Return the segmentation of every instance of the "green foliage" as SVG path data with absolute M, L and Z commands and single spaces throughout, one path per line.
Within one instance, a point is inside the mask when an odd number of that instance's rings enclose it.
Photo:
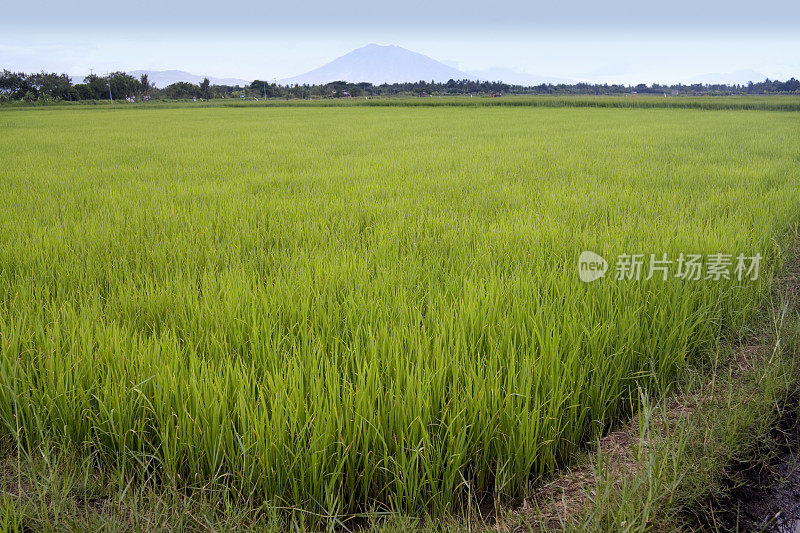
M 141 91 L 143 95 L 148 95 L 153 88 L 151 84 L 147 73 L 142 73 L 139 82 L 139 86 Z
M 274 83 L 260 80 L 254 80 L 248 87 L 249 93 L 256 95 L 260 98 L 266 95 L 267 98 L 281 97 L 284 93 L 281 87 Z
M 110 87 L 114 99 L 122 100 L 128 97 L 132 97 L 138 95 L 141 89 L 141 85 L 137 79 L 123 72 L 113 72 L 107 78 L 107 82 Z
M 208 78 L 204 78 L 202 82 L 199 85 L 199 93 L 202 98 L 206 99 L 210 98 L 211 94 L 210 89 L 210 82 Z
M 79 89 L 79 93 L 83 92 L 85 94 L 90 95 L 91 99 L 101 100 L 102 99 L 108 100 L 111 94 L 109 89 L 108 78 L 102 78 L 96 75 L 91 75 L 84 78 L 84 84 L 87 89 Z
M 164 95 L 170 98 L 182 99 L 185 98 L 193 98 L 202 97 L 200 86 L 186 82 L 177 82 L 167 86 L 164 90 Z
M 143 95 L 176 99 L 244 98 L 257 100 L 265 98 L 308 99 L 316 98 L 424 96 L 527 95 L 572 96 L 576 95 L 633 96 L 643 95 L 718 96 L 775 94 L 796 95 L 800 90 L 800 81 L 791 78 L 785 82 L 771 80 L 743 85 L 678 85 L 640 84 L 635 86 L 579 83 L 573 85 L 559 84 L 544 84 L 528 87 L 508 84 L 497 81 L 451 80 L 441 83 L 423 81 L 375 85 L 368 82 L 335 81 L 318 85 L 282 85 L 256 80 L 245 86 L 211 85 L 207 77 L 199 85 L 180 81 L 160 91 L 150 84 L 147 74 L 143 74 L 138 80 L 123 72 L 114 72 L 103 78 L 91 74 L 80 84 L 73 86 L 67 75 L 52 73 L 28 74 L 3 70 L 0 74 L 0 96 L 3 100 L 20 101 L 54 101 L 124 99 Z M 672 102 L 672 106 L 683 107 L 682 103 Z
M 65 74 L 58 75 L 53 73 L 43 73 L 33 75 L 28 77 L 27 82 L 40 94 L 53 99 L 66 100 L 73 100 L 77 99 L 77 94 L 72 86 L 69 76 Z
M 35 89 L 28 79 L 27 75 L 21 72 L 12 72 L 4 69 L 0 75 L 0 93 L 2 93 L 11 99 L 20 99 L 27 93 Z
M 698 359 L 722 332 L 736 331 L 763 296 L 786 243 L 783 230 L 798 221 L 799 139 L 796 113 L 675 110 L 541 109 L 530 107 L 250 108 L 17 110 L 0 113 L 0 182 L 14 199 L 0 205 L 0 424 L 24 451 L 51 441 L 128 476 L 154 475 L 170 485 L 198 488 L 210 483 L 281 508 L 306 525 L 352 513 L 390 509 L 419 515 L 461 508 L 481 496 L 524 496 L 530 482 L 566 464 L 580 444 L 596 438 L 637 405 L 640 390 L 657 393 L 672 382 L 687 359 Z M 621 253 L 726 252 L 765 255 L 761 282 L 579 282 L 575 262 L 585 248 L 612 258 Z

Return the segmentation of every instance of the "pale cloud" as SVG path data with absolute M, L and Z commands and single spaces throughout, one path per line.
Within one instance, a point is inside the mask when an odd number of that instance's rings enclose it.
M 91 2 L 76 10 L 75 23 L 55 22 L 12 6 L 5 10 L 0 25 L 0 68 L 30 71 L 44 70 L 86 75 L 90 68 L 98 72 L 145 69 L 161 70 L 178 69 L 201 75 L 250 79 L 281 79 L 308 71 L 367 43 L 394 44 L 458 65 L 463 71 L 500 67 L 537 75 L 611 83 L 666 82 L 685 81 L 699 75 L 750 69 L 778 79 L 800 76 L 800 34 L 787 24 L 800 21 L 800 3 L 768 0 L 756 7 L 738 2 L 695 2 L 693 8 L 680 10 L 683 0 L 668 4 L 573 3 L 558 12 L 556 3 L 542 4 L 535 18 L 528 2 L 510 2 L 480 23 L 478 10 L 486 14 L 486 2 L 435 3 L 423 9 L 421 1 L 390 7 L 370 3 L 356 9 L 339 2 L 325 2 L 317 11 L 312 4 L 282 3 L 280 7 L 262 3 L 236 3 L 237 21 L 201 3 L 171 3 L 162 9 L 148 8 L 147 1 L 117 14 L 115 5 L 90 14 Z M 445 21 L 442 5 L 450 7 L 454 15 Z M 585 20 L 586 13 L 599 15 L 594 25 Z M 326 23 L 319 18 L 332 9 L 337 8 Z M 712 18 L 715 7 L 725 12 Z M 38 11 L 56 13 L 49 6 Z

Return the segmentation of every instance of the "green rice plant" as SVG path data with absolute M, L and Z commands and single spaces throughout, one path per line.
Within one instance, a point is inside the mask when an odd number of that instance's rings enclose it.
M 0 426 L 25 451 L 48 441 L 73 450 L 128 479 L 145 477 L 188 490 L 221 490 L 247 501 L 268 502 L 302 526 L 335 521 L 354 514 L 396 512 L 418 515 L 458 510 L 483 497 L 515 498 L 565 464 L 582 444 L 602 434 L 636 408 L 640 390 L 657 395 L 668 389 L 686 360 L 701 357 L 721 336 L 741 333 L 784 257 L 788 229 L 798 222 L 800 130 L 796 112 L 601 108 L 348 106 L 142 109 L 17 109 L 0 112 L 0 183 L 5 200 L 0 207 Z M 577 256 L 588 248 L 610 259 L 622 253 L 722 253 L 764 256 L 758 281 L 614 280 L 612 275 L 588 285 L 577 278 Z
M 198 102 L 189 100 L 162 99 L 144 103 L 132 104 L 99 100 L 36 102 L 14 101 L 0 104 L 4 111 L 16 109 L 31 110 L 35 108 L 66 109 L 93 107 L 120 110 L 160 110 L 174 108 L 234 107 L 240 108 L 287 107 L 585 107 L 614 108 L 740 110 L 800 111 L 800 97 L 787 95 L 681 96 L 677 97 L 627 94 L 623 95 L 510 95 L 499 98 L 493 98 L 487 95 L 469 96 L 444 96 L 422 97 L 396 96 L 375 96 L 359 98 L 285 99 L 253 100 L 239 99 L 215 99 Z

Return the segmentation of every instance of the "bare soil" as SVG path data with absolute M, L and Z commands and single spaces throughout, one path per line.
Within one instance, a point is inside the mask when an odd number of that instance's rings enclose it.
M 786 410 L 779 423 L 770 436 L 775 446 L 775 454 L 766 460 L 734 466 L 729 473 L 731 484 L 729 495 L 717 505 L 722 511 L 710 519 L 706 526 L 716 525 L 716 529 L 727 530 L 777 532 L 800 532 L 800 420 L 796 409 Z

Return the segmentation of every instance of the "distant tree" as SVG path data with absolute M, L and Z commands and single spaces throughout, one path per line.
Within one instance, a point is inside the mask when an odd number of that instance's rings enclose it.
M 360 89 L 361 89 L 362 93 L 362 94 L 369 95 L 373 95 L 374 93 L 374 87 L 372 83 L 368 82 L 361 82 L 357 84 Z
M 358 85 L 355 84 L 348 86 L 347 91 L 351 96 L 355 97 L 359 97 L 363 96 L 364 92 L 362 88 Z
M 323 94 L 326 96 L 340 97 L 344 95 L 342 94 L 348 90 L 349 84 L 344 81 L 334 81 L 324 85 L 323 90 Z
M 235 91 L 239 91 L 242 89 L 238 86 L 220 85 L 211 85 L 210 90 L 210 98 L 227 98 L 232 96 Z
M 793 77 L 782 84 L 783 86 L 783 91 L 788 92 L 796 92 L 800 91 L 800 81 L 799 81 Z
M 28 84 L 36 89 L 38 93 L 41 97 L 50 98 L 56 100 L 73 100 L 77 99 L 77 93 L 73 88 L 69 76 L 65 74 L 47 73 L 43 73 L 33 74 L 27 78 Z
M 369 95 L 447 95 L 470 94 L 487 95 L 491 93 L 573 95 L 585 94 L 608 95 L 622 95 L 635 91 L 645 94 L 657 94 L 673 92 L 682 95 L 708 95 L 800 93 L 800 81 L 792 77 L 785 82 L 770 79 L 744 84 L 720 84 L 664 85 L 655 83 L 634 85 L 577 83 L 573 84 L 540 84 L 536 86 L 511 85 L 500 82 L 450 79 L 443 83 L 421 81 L 374 85 L 368 82 L 353 83 L 337 81 L 319 85 L 281 85 L 260 80 L 256 80 L 245 86 L 212 85 L 206 77 L 200 85 L 183 82 L 175 83 L 162 90 L 152 86 L 146 73 L 137 79 L 123 72 L 113 72 L 106 77 L 88 76 L 80 83 L 73 86 L 69 77 L 64 74 L 48 73 L 28 74 L 3 70 L 0 74 L 0 99 L 36 101 L 44 98 L 53 100 L 108 99 L 110 92 L 115 99 L 148 94 L 155 97 L 192 98 L 284 97 L 289 98 L 340 97 L 347 94 L 355 97 Z
M 140 83 L 136 78 L 123 72 L 116 72 L 109 74 L 107 79 L 107 83 L 111 90 L 112 95 L 114 99 L 123 99 L 134 96 L 140 93 Z
M 152 87 L 149 81 L 148 73 L 142 73 L 139 80 L 140 90 L 142 95 L 148 95 Z
M 96 99 L 89 84 L 82 83 L 80 84 L 75 84 L 73 88 L 75 91 L 79 100 L 89 100 Z
M 77 87 L 79 94 L 86 95 L 85 98 L 82 95 L 82 99 L 94 99 L 96 100 L 109 98 L 109 93 L 107 80 L 96 75 L 92 74 L 83 79 L 85 87 Z
M 286 92 L 287 98 L 292 98 L 305 99 L 309 98 L 311 92 L 308 86 L 295 84 L 294 86 L 288 88 Z
M 210 81 L 206 76 L 203 80 L 199 86 L 200 94 L 201 98 L 208 99 L 210 98 Z
M 261 80 L 254 80 L 248 87 L 250 94 L 261 97 L 274 98 L 280 97 L 285 95 L 285 92 L 279 86 L 274 83 L 268 82 Z
M 167 97 L 179 99 L 184 98 L 195 98 L 200 96 L 200 86 L 186 82 L 177 82 L 168 86 L 164 89 L 164 93 Z
M 12 72 L 4 69 L 0 75 L 0 92 L 2 93 L 11 99 L 17 99 L 22 98 L 25 94 L 33 89 L 29 84 L 27 80 L 28 76 L 24 73 L 20 72 Z

